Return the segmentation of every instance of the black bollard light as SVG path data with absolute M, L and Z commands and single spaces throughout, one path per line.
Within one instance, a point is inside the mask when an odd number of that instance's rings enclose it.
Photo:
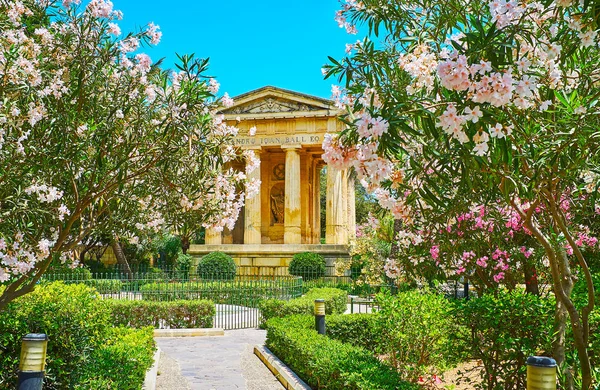
M 538 356 L 530 356 L 527 360 L 527 390 L 556 390 L 557 386 L 556 381 L 556 362 L 553 358 Z
M 46 357 L 48 338 L 46 334 L 27 334 L 22 340 L 19 369 L 18 383 L 17 390 L 42 390 Z
M 325 336 L 325 303 L 324 299 L 317 299 L 314 301 L 315 319 L 315 326 L 318 333 Z

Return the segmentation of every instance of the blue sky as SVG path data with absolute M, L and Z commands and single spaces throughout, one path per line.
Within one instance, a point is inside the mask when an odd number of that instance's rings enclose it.
M 312 0 L 292 1 L 270 0 L 247 1 L 239 0 L 144 0 L 113 0 L 115 8 L 124 12 L 124 19 L 120 24 L 123 34 L 152 22 L 160 25 L 163 35 L 162 42 L 156 47 L 142 49 L 155 61 L 165 56 L 164 67 L 172 67 L 176 60 L 175 53 L 194 53 L 200 57 L 210 57 L 210 74 L 216 77 L 221 84 L 221 93 L 226 92 L 233 96 L 267 85 L 272 85 L 322 97 L 329 98 L 331 85 L 335 80 L 323 80 L 320 69 L 327 61 L 327 55 L 337 58 L 344 56 L 345 44 L 355 42 L 358 37 L 349 35 L 334 22 L 335 11 L 340 8 L 338 0 Z

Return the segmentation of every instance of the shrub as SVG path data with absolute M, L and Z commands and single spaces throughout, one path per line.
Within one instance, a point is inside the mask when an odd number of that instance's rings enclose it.
M 482 360 L 486 372 L 482 372 L 483 389 L 525 389 L 526 369 L 525 364 L 527 357 L 550 351 L 553 335 L 553 326 L 554 304 L 552 300 L 517 291 L 510 292 L 500 291 L 495 295 L 486 295 L 466 301 L 462 300 L 457 303 L 457 309 L 454 316 L 468 332 L 457 332 L 457 345 L 473 358 Z
M 0 314 L 0 389 L 13 389 L 17 379 L 18 362 L 21 345 L 21 338 L 28 333 L 46 333 L 49 338 L 47 357 L 45 389 L 60 389 L 71 388 L 84 376 L 91 378 L 85 371 L 98 359 L 96 354 L 99 349 L 109 345 L 114 338 L 111 328 L 111 312 L 106 301 L 101 299 L 96 289 L 80 284 L 66 284 L 62 282 L 38 285 L 35 291 L 13 301 Z M 139 364 L 139 370 L 146 370 L 142 356 L 152 358 L 152 352 L 143 345 L 130 344 L 127 348 L 129 355 L 123 355 L 120 366 Z M 96 385 L 114 383 L 119 383 L 120 377 L 112 377 L 113 373 L 98 371 Z M 105 386 L 95 387 L 90 384 L 89 389 L 110 388 Z M 125 388 L 121 386 L 114 386 L 115 389 Z
M 200 281 L 177 283 L 154 282 L 143 285 L 139 289 L 144 300 L 161 301 L 199 299 L 206 299 L 218 303 L 225 303 L 238 304 L 249 307 L 256 307 L 259 300 L 277 298 L 291 299 L 301 295 L 301 281 L 290 278 L 285 279 L 236 281 Z
M 113 328 L 109 331 L 106 339 L 99 348 L 93 351 L 90 361 L 82 370 L 77 381 L 76 389 L 85 389 L 94 390 L 99 389 L 122 390 L 137 390 L 142 388 L 146 372 L 152 365 L 155 348 L 152 328 L 148 327 L 141 329 Z
M 441 295 L 414 290 L 400 293 L 394 296 L 386 293 L 379 294 L 376 300 L 379 306 L 379 319 L 376 323 L 375 333 L 381 336 L 379 347 L 380 352 L 387 356 L 389 363 L 398 369 L 404 379 L 415 382 L 424 374 L 435 374 L 447 367 L 446 353 L 450 346 L 449 337 L 452 332 L 453 320 L 450 315 L 451 307 L 449 302 Z
M 179 278 L 188 279 L 190 270 L 193 260 L 193 256 L 186 254 L 180 252 L 176 260 L 176 265 L 177 277 Z
M 314 389 L 321 389 L 325 388 L 330 390 L 347 389 L 376 390 L 417 389 L 412 385 L 402 381 L 395 370 L 381 362 L 370 352 L 365 349 L 335 340 L 318 334 L 315 330 L 307 328 L 308 324 L 315 321 L 309 316 L 293 316 L 284 318 L 274 318 L 268 321 L 266 346 Z
M 347 308 L 347 294 L 345 291 L 332 288 L 316 288 L 309 291 L 308 293 L 301 297 L 287 301 L 275 299 L 261 301 L 258 306 L 261 311 L 263 325 L 269 318 L 279 317 L 283 317 L 296 314 L 309 314 L 314 313 L 314 299 L 325 299 L 326 314 L 341 314 L 345 312 Z
M 198 274 L 202 279 L 231 280 L 235 278 L 237 268 L 231 256 L 221 252 L 214 252 L 206 255 L 201 258 L 198 265 Z
M 380 319 L 378 314 L 350 314 L 346 315 L 332 315 L 326 317 L 326 330 L 327 336 L 333 339 L 356 346 L 359 346 L 372 351 L 376 351 L 381 343 L 381 336 L 378 330 L 378 323 Z M 312 322 L 314 327 L 314 319 Z
M 95 288 L 100 294 L 114 294 L 118 293 L 122 290 L 123 286 L 123 282 L 118 279 L 92 279 L 84 282 L 85 285 Z
M 162 302 L 138 300 L 134 301 L 120 300 L 106 300 L 111 310 L 111 318 L 113 326 L 122 326 L 127 327 L 140 328 L 149 326 L 158 329 L 201 328 L 211 328 L 213 325 L 213 318 L 215 314 L 215 306 L 211 301 L 201 300 L 187 301 L 183 300 L 167 302 Z
M 165 235 L 154 241 L 155 250 L 160 254 L 162 261 L 168 264 L 172 265 L 176 260 L 178 254 L 181 250 L 181 240 L 179 237 L 171 235 Z
M 80 284 L 65 285 L 62 281 L 37 287 L 34 292 L 17 299 L 9 304 L 5 311 L 0 312 L 0 367 L 0 383 L 12 384 L 16 383 L 21 338 L 28 333 L 46 333 L 49 339 L 48 347 L 45 386 L 49 389 L 63 389 L 76 382 L 77 369 L 90 363 L 90 356 L 96 347 L 104 342 L 106 329 L 110 327 L 110 311 L 93 288 Z
M 324 257 L 320 254 L 309 252 L 294 254 L 289 266 L 289 274 L 302 277 L 306 281 L 320 278 L 325 275 L 326 265 Z

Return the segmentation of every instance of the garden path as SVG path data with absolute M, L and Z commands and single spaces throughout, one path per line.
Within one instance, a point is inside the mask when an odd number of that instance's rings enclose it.
M 170 380 L 162 381 L 159 375 L 158 384 L 158 390 L 232 390 L 237 389 L 260 390 L 283 390 L 282 386 L 273 375 L 253 353 L 253 347 L 257 344 L 264 344 L 267 331 L 255 329 L 227 330 L 224 336 L 204 337 L 159 338 L 155 339 L 162 352 L 161 358 L 166 355 L 165 362 L 168 366 L 159 367 L 159 372 L 163 375 L 168 374 Z M 172 368 L 174 362 L 179 363 L 180 373 Z M 169 382 L 174 383 L 170 387 Z

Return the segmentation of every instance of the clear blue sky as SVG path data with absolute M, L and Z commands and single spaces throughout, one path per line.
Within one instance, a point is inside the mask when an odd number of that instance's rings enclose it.
M 345 44 L 355 42 L 358 37 L 349 35 L 334 22 L 335 11 L 340 8 L 338 0 L 310 0 L 292 1 L 270 0 L 247 1 L 239 0 L 113 0 L 114 8 L 124 12 L 124 18 L 119 24 L 124 34 L 152 22 L 160 25 L 164 37 L 157 47 L 141 49 L 155 61 L 165 56 L 164 67 L 172 68 L 176 60 L 175 53 L 194 53 L 200 57 L 210 57 L 210 74 L 216 77 L 221 84 L 221 93 L 227 92 L 233 96 L 267 85 L 272 85 L 322 97 L 329 98 L 331 85 L 335 80 L 323 80 L 320 69 L 327 61 L 327 55 L 339 58 L 345 55 Z

